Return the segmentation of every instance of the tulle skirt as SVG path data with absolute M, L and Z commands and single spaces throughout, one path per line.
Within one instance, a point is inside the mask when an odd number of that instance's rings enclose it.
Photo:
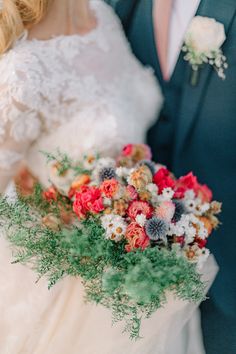
M 43 279 L 36 283 L 36 276 L 33 271 L 20 264 L 11 264 L 12 256 L 8 243 L 2 234 L 0 238 L 0 332 L 1 354 L 146 354 L 204 354 L 201 335 L 201 330 L 197 305 L 176 299 L 169 293 L 167 305 L 160 309 L 149 319 L 144 319 L 141 329 L 142 340 L 131 341 L 127 334 L 122 333 L 124 323 L 117 323 L 112 326 L 111 312 L 99 305 L 84 304 L 83 287 L 79 278 L 66 278 L 61 281 L 50 290 L 47 289 L 47 281 Z M 210 256 L 202 270 L 203 280 L 207 280 L 209 287 L 217 272 L 217 266 L 213 256 Z

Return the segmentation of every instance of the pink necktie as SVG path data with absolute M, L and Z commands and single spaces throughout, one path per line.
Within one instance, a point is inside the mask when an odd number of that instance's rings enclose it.
M 169 34 L 170 20 L 171 16 L 172 4 L 173 0 L 155 0 L 153 11 L 154 30 L 159 60 L 164 80 L 169 80 L 168 61 L 168 56 Z

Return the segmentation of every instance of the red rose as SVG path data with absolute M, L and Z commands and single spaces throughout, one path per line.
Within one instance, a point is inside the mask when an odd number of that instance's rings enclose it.
M 85 217 L 87 213 L 97 214 L 104 210 L 103 200 L 101 195 L 101 191 L 97 188 L 96 187 L 82 186 L 80 191 L 75 194 L 75 200 L 73 204 L 73 209 L 76 214 L 77 214 L 79 218 L 81 218 Z
M 158 194 L 161 194 L 164 188 L 174 188 L 175 186 L 175 182 L 170 176 L 170 172 L 165 168 L 160 168 L 156 173 L 153 178 L 153 182 L 158 186 Z
M 184 198 L 186 190 L 184 187 L 178 187 L 175 191 L 174 198 L 176 199 L 180 199 Z
M 130 203 L 128 210 L 128 216 L 133 220 L 135 220 L 137 216 L 138 215 L 143 214 L 148 218 L 152 217 L 153 209 L 148 202 L 142 201 L 134 201 Z
M 148 247 L 150 243 L 148 236 L 147 236 L 144 228 L 135 222 L 132 222 L 127 228 L 125 236 L 128 242 L 128 243 L 125 248 L 127 252 L 129 252 L 135 249 L 142 248 L 140 249 L 144 249 Z
M 197 177 L 192 174 L 194 173 L 191 172 L 186 175 L 182 177 L 181 176 L 177 182 L 177 187 L 181 187 L 186 190 L 192 189 L 193 191 L 198 183 L 197 178 Z
M 194 176 L 192 172 L 188 174 L 187 175 L 180 178 L 179 179 L 176 184 L 176 188 L 175 197 L 178 198 L 183 198 L 186 191 L 188 190 L 192 190 L 194 191 L 196 196 L 197 196 L 204 202 L 210 202 L 212 199 L 212 191 L 205 185 L 201 185 L 198 181 L 196 176 Z
M 122 151 L 122 155 L 128 157 L 126 156 L 131 156 L 133 151 L 133 145 L 131 144 L 129 144 L 125 146 L 124 147 Z
M 196 241 L 198 245 L 198 247 L 202 249 L 203 247 L 204 249 L 207 243 L 207 240 L 206 239 L 196 238 Z

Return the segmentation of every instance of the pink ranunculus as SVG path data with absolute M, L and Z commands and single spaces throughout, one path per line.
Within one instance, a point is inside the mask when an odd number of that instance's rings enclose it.
M 126 187 L 126 189 L 129 199 L 134 200 L 138 198 L 138 194 L 136 190 L 133 186 L 129 185 Z
M 143 214 L 147 217 L 145 218 L 149 218 L 151 217 L 153 213 L 153 209 L 151 205 L 148 202 L 144 201 L 132 201 L 129 206 L 128 211 L 128 216 L 132 219 L 130 220 L 135 220 L 137 216 L 138 215 Z
M 134 222 L 132 222 L 127 228 L 126 232 L 125 237 L 128 242 L 128 243 L 125 248 L 127 252 L 131 252 L 132 250 L 140 248 L 144 250 L 144 249 L 148 247 L 150 243 L 150 241 L 147 235 L 146 234 L 144 227 L 140 226 L 138 223 Z
M 164 201 L 157 207 L 155 213 L 158 218 L 165 220 L 170 222 L 172 219 L 175 213 L 175 204 L 171 201 Z
M 82 187 L 81 187 L 80 191 L 75 194 L 75 200 L 73 205 L 73 209 L 76 214 L 77 214 L 79 218 L 81 218 L 85 217 L 87 213 L 97 214 L 104 210 L 104 206 L 103 201 L 101 194 L 101 192 L 98 188 L 94 187 L 84 186 Z
M 175 185 L 175 181 L 171 178 L 170 173 L 166 168 L 160 168 L 156 173 L 153 178 L 153 182 L 158 186 L 158 193 L 161 194 L 164 188 L 173 188 L 174 190 Z

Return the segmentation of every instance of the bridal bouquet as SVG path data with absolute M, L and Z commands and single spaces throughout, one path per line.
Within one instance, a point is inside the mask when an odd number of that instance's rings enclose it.
M 0 218 L 1 226 L 6 228 L 7 234 L 15 252 L 15 262 L 20 262 L 33 267 L 40 277 L 47 276 L 49 280 L 49 287 L 53 286 L 57 281 L 66 276 L 80 277 L 84 286 L 87 300 L 104 306 L 111 309 L 114 321 L 125 320 L 125 328 L 132 338 L 138 338 L 142 316 L 148 317 L 166 303 L 166 293 L 172 292 L 181 299 L 198 302 L 204 298 L 205 285 L 201 279 L 200 269 L 209 254 L 206 244 L 211 232 L 219 223 L 216 215 L 220 212 L 221 204 L 212 200 L 212 193 L 206 185 L 201 185 L 192 173 L 177 179 L 165 167 L 152 162 L 149 147 L 142 144 L 134 145 L 130 144 L 124 147 L 121 153 L 116 159 L 96 156 L 86 156 L 78 162 L 73 161 L 63 154 L 47 155 L 49 164 L 51 187 L 45 190 L 40 185 L 36 185 L 34 193 L 26 197 L 20 197 L 15 203 L 2 198 L 0 202 Z

